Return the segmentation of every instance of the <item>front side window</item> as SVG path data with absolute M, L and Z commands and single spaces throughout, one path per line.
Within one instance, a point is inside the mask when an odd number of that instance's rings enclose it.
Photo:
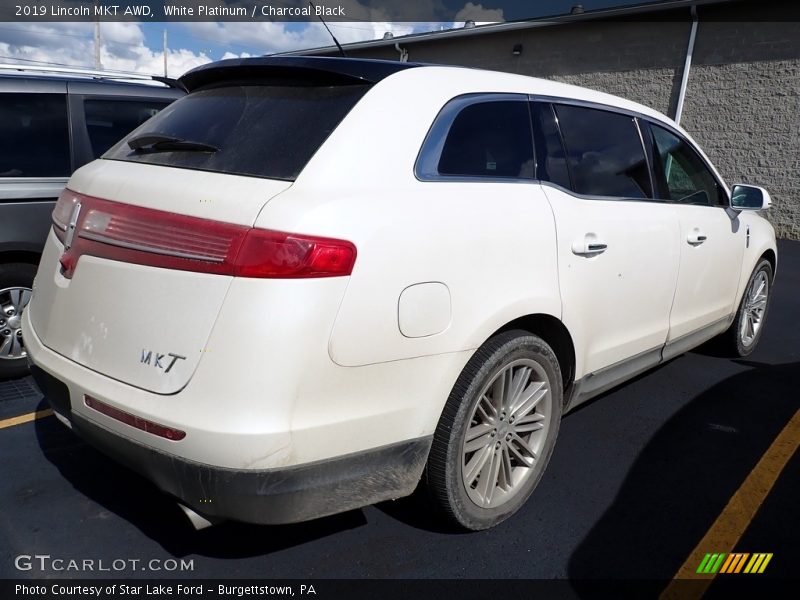
M 629 116 L 604 110 L 567 105 L 554 105 L 564 143 L 573 189 L 578 194 L 636 199 L 653 197 L 649 168 L 635 119 Z
M 491 178 L 533 178 L 533 146 L 528 105 L 525 101 L 480 101 L 467 106 L 460 111 L 452 123 L 446 137 L 438 163 L 437 171 L 439 175 Z
M 91 99 L 85 99 L 84 108 L 87 130 L 92 148 L 93 155 L 96 159 L 126 135 L 156 114 L 169 103 L 169 101 L 147 100 Z
M 2 93 L 0 97 L 0 177 L 68 177 L 71 172 L 70 145 L 68 126 L 66 94 L 32 93 Z
M 714 206 L 720 204 L 721 196 L 717 181 L 703 161 L 687 143 L 669 131 L 654 124 L 650 124 L 658 160 L 656 170 L 663 189 L 662 196 L 677 203 Z

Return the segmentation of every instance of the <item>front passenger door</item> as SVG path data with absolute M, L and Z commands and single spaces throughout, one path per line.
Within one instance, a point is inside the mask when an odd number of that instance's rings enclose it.
M 726 329 L 738 286 L 745 240 L 737 213 L 728 208 L 726 195 L 715 175 L 689 143 L 673 132 L 650 122 L 655 158 L 655 169 L 661 196 L 674 205 L 680 224 L 680 264 L 675 296 L 670 316 L 670 328 L 668 342 L 676 354 Z M 671 357 L 672 351 L 664 354 Z

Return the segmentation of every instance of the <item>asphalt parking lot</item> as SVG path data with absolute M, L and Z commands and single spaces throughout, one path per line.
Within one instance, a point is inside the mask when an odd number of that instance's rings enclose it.
M 670 579 L 682 567 L 800 406 L 800 242 L 780 242 L 778 276 L 766 329 L 758 350 L 746 360 L 732 361 L 705 347 L 678 358 L 584 406 L 565 418 L 550 467 L 534 496 L 517 516 L 488 532 L 465 534 L 443 528 L 416 497 L 297 525 L 273 527 L 227 523 L 199 532 L 192 530 L 176 505 L 145 481 L 84 444 L 54 418 L 47 416 L 20 423 L 11 419 L 48 408 L 29 378 L 0 383 L 0 578 L 84 577 L 313 578 L 539 578 Z M 794 454 L 763 501 L 750 496 L 755 514 L 731 551 L 774 553 L 768 569 L 756 578 L 798 578 L 800 519 L 800 452 Z M 16 569 L 15 557 L 35 554 L 82 559 L 192 560 L 193 571 L 178 573 L 131 568 L 114 573 L 57 571 L 49 568 Z

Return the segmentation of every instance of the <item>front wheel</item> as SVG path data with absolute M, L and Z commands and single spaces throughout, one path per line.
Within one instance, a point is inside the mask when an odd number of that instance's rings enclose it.
M 769 261 L 763 259 L 756 267 L 752 274 L 744 293 L 735 317 L 734 321 L 728 331 L 723 334 L 723 340 L 729 353 L 739 357 L 749 356 L 754 350 L 762 334 L 768 311 L 773 275 L 773 270 Z
M 494 526 L 514 514 L 526 501 L 540 480 L 552 453 L 560 422 L 562 409 L 562 381 L 558 362 L 550 346 L 537 336 L 518 330 L 499 334 L 485 343 L 465 366 L 450 395 L 435 433 L 426 471 L 427 483 L 433 496 L 449 518 L 465 529 L 480 530 Z
M 9 263 L 0 266 L 0 380 L 23 375 L 28 372 L 25 346 L 22 338 L 21 323 L 22 312 L 27 305 L 31 296 L 31 290 L 37 267 L 27 263 Z

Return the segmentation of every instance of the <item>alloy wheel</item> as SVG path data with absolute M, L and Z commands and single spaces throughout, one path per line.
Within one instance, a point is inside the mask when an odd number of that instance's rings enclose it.
M 740 331 L 740 335 L 741 341 L 744 346 L 750 346 L 756 338 L 762 325 L 768 299 L 769 289 L 769 279 L 767 273 L 762 269 L 754 278 L 748 291 L 746 299 L 743 307 L 744 314 L 741 320 Z
M 22 336 L 21 320 L 23 311 L 28 304 L 32 294 L 31 289 L 23 287 L 12 287 L 0 289 L 0 360 L 15 360 L 27 356 Z
M 483 389 L 473 410 L 462 444 L 462 480 L 470 499 L 481 508 L 496 508 L 513 498 L 539 467 L 539 457 L 544 446 L 552 419 L 552 397 L 550 383 L 543 367 L 531 359 L 518 359 L 501 368 Z

